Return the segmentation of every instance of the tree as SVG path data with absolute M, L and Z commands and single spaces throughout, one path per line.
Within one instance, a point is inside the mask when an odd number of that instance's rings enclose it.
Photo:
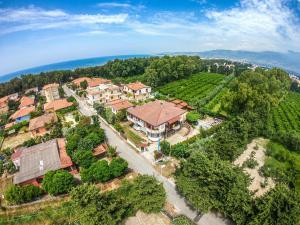
M 118 111 L 116 115 L 116 121 L 119 122 L 125 121 L 127 117 L 125 116 L 127 116 L 126 111 L 125 109 L 121 109 L 123 110 Z
M 58 90 L 60 98 L 64 98 L 65 97 L 65 93 L 63 88 L 60 86 L 59 86 Z
M 100 160 L 95 162 L 87 169 L 82 169 L 80 172 L 81 177 L 84 182 L 105 182 L 111 179 L 112 175 L 107 161 L 105 160 Z
M 165 140 L 164 139 L 161 143 L 160 141 L 160 151 L 165 155 L 169 155 L 171 150 L 171 146 L 170 143 Z
M 50 171 L 45 174 L 42 184 L 43 189 L 52 195 L 56 195 L 68 193 L 75 184 L 73 175 L 72 175 L 68 172 L 64 170 L 58 170 L 56 171 Z
M 86 88 L 87 90 L 88 84 L 88 83 L 85 79 L 84 81 L 80 82 L 80 87 L 85 90 Z
M 79 150 L 75 152 L 72 159 L 73 159 L 75 163 L 81 167 L 85 168 L 89 168 L 96 160 L 96 159 L 91 151 L 87 150 L 88 151 L 81 150 Z
M 266 194 L 262 197 L 256 200 L 254 218 L 250 221 L 249 225 L 255 225 L 266 224 L 271 225 L 276 224 L 285 225 L 296 224 L 299 222 L 300 214 L 300 204 L 299 195 L 295 192 L 291 190 L 286 186 L 279 183 L 273 190 Z
M 109 144 L 107 152 L 108 157 L 110 157 L 111 158 L 116 156 L 117 154 L 117 152 L 116 147 L 110 146 Z
M 157 182 L 157 180 L 153 177 L 145 175 L 139 175 L 134 181 L 132 185 L 124 185 L 123 189 L 120 190 L 128 197 L 128 201 L 132 203 L 133 207 L 136 211 L 140 210 L 146 213 L 155 213 L 159 212 L 163 207 L 165 203 L 166 198 L 166 194 L 162 184 Z
M 198 123 L 197 122 L 200 118 L 200 114 L 196 112 L 192 111 L 193 112 L 188 112 L 186 116 L 187 121 L 192 124 Z
M 230 162 L 223 161 L 216 157 L 209 158 L 203 152 L 195 151 L 181 166 L 176 173 L 176 184 L 179 190 L 195 208 L 203 212 L 207 212 L 213 209 L 219 209 L 227 215 L 230 215 L 233 220 L 238 224 L 245 224 L 252 212 L 252 207 L 251 196 L 247 188 L 249 183 L 249 181 L 241 169 L 233 167 Z
M 110 167 L 110 171 L 113 177 L 118 177 L 124 174 L 124 172 L 128 169 L 128 165 L 127 161 L 122 158 L 118 157 L 119 158 L 113 158 L 109 166 Z
M 11 185 L 5 192 L 5 198 L 8 202 L 10 204 L 20 204 L 24 203 L 29 202 L 39 197 L 43 194 L 43 191 L 39 188 L 35 186 L 31 185 L 21 186 Z

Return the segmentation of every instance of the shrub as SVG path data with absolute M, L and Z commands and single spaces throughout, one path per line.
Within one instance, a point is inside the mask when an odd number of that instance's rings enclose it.
M 52 195 L 56 195 L 68 193 L 75 184 L 73 175 L 72 175 L 68 172 L 64 170 L 59 170 L 57 171 L 50 171 L 45 174 L 42 184 L 43 189 Z
M 119 158 L 114 158 L 111 162 L 109 166 L 110 167 L 110 171 L 112 175 L 114 178 L 123 175 L 128 168 L 128 164 L 127 161 L 122 158 L 118 157 Z
M 200 114 L 197 112 L 193 111 L 188 113 L 187 112 L 186 119 L 189 123 L 194 124 L 200 119 Z
M 253 158 L 251 157 L 249 158 L 245 161 L 244 162 L 242 166 L 242 167 L 247 168 L 254 169 L 257 165 L 258 167 L 258 162 Z
M 194 222 L 185 216 L 183 215 L 181 215 L 176 217 L 172 220 L 172 224 L 175 225 L 197 225 Z
M 20 204 L 32 201 L 33 200 L 38 197 L 40 197 L 43 193 L 43 191 L 39 188 L 35 186 L 31 185 L 21 186 L 11 185 L 5 192 L 5 198 L 8 202 L 10 204 Z

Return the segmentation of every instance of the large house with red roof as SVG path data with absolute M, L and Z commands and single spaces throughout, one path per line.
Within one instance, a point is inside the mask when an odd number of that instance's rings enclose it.
M 187 111 L 182 109 L 178 107 L 173 103 L 159 100 L 155 100 L 157 101 L 150 102 L 140 106 L 136 106 L 128 109 L 127 112 L 127 116 L 128 120 L 134 124 L 133 127 L 135 129 L 144 132 L 147 136 L 149 140 L 153 141 L 157 141 L 164 137 L 166 137 L 169 133 L 174 132 L 180 129 L 182 124 L 185 120 Z
M 55 100 L 44 104 L 44 111 L 47 112 L 54 112 L 64 108 L 67 108 L 73 105 L 73 103 L 72 102 L 68 102 L 67 99 L 57 99 L 59 100 Z
M 3 114 L 7 113 L 9 110 L 8 103 L 9 99 L 8 96 L 6 96 L 1 98 L 0 99 L 0 115 Z
M 19 168 L 19 172 L 16 173 L 13 179 L 14 184 L 32 184 L 38 186 L 40 185 L 44 175 L 49 171 L 56 171 L 54 170 L 64 169 L 72 173 L 77 172 L 71 159 L 66 152 L 65 141 L 62 137 L 58 139 L 55 139 L 26 148 L 21 148 L 17 150 L 13 153 L 11 157 L 13 162 L 14 162 L 15 166 Z
M 50 114 L 45 114 L 41 116 L 34 118 L 29 121 L 29 126 L 28 130 L 32 133 L 31 134 L 32 137 L 43 136 L 50 131 L 49 130 L 47 126 L 47 125 L 58 121 L 57 117 L 55 113 L 48 113 Z

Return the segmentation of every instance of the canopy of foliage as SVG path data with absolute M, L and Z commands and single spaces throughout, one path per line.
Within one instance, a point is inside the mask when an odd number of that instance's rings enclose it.
M 39 197 L 43 194 L 43 191 L 39 188 L 35 186 L 31 185 L 20 186 L 12 185 L 5 191 L 5 198 L 8 202 L 10 204 L 20 204 L 24 203 L 29 202 Z
M 42 184 L 43 189 L 47 192 L 52 195 L 56 195 L 68 193 L 75 184 L 73 175 L 68 172 L 64 170 L 59 170 L 57 171 L 50 171 L 45 174 Z

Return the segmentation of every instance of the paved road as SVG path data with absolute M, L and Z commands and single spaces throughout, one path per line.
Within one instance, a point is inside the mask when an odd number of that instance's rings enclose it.
M 117 150 L 120 156 L 128 161 L 130 168 L 137 172 L 141 174 L 153 175 L 163 184 L 167 194 L 167 200 L 173 205 L 174 205 L 178 212 L 185 215 L 191 219 L 195 221 L 200 225 L 221 225 L 230 224 L 230 221 L 226 220 L 221 216 L 214 213 L 210 213 L 202 215 L 189 207 L 186 203 L 184 199 L 176 190 L 175 184 L 170 181 L 166 178 L 162 176 L 152 167 L 151 163 L 142 156 L 135 151 L 128 143 L 121 138 L 102 120 L 101 126 L 105 131 L 109 144 L 117 147 Z M 79 109 L 81 113 L 87 116 L 96 115 L 95 110 L 80 99 L 69 89 L 65 85 L 64 87 L 65 92 L 68 96 L 72 95 L 76 98 L 79 104 Z

